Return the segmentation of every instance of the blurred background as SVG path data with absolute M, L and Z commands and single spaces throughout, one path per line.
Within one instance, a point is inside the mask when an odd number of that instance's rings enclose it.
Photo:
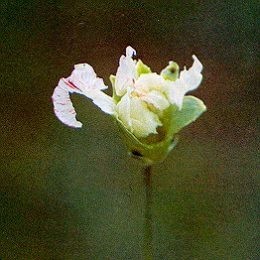
M 192 64 L 192 54 L 196 54 L 204 66 L 204 80 L 200 88 L 191 94 L 203 99 L 209 110 L 197 121 L 182 132 L 180 142 L 164 163 L 156 165 L 153 170 L 153 199 L 152 210 L 154 235 L 153 240 L 154 259 L 259 259 L 259 245 L 257 239 L 257 219 L 259 211 L 259 176 L 257 172 L 257 149 L 259 142 L 257 138 L 257 120 L 259 93 L 257 73 L 257 42 L 257 16 L 259 12 L 259 1 L 205 1 L 201 0 L 181 1 L 130 1 L 45 0 L 1 0 L 0 57 L 0 112 L 0 259 L 143 259 L 144 203 L 145 195 L 141 163 L 128 157 L 126 149 L 112 120 L 84 97 L 76 95 L 72 97 L 80 120 L 84 125 L 83 129 L 77 130 L 66 127 L 55 118 L 50 97 L 59 79 L 70 74 L 75 63 L 86 62 L 91 64 L 99 76 L 109 85 L 109 75 L 116 72 L 119 59 L 128 44 L 136 49 L 138 56 L 155 71 L 159 72 L 173 59 L 182 66 Z

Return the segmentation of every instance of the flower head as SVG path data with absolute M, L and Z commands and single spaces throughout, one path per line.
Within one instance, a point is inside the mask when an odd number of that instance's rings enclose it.
M 115 76 L 111 75 L 110 79 L 113 87 L 113 98 L 102 92 L 107 88 L 102 79 L 97 77 L 92 67 L 88 64 L 81 64 L 75 65 L 73 72 L 68 78 L 62 78 L 55 89 L 52 97 L 56 116 L 65 124 L 72 127 L 81 127 L 82 125 L 76 118 L 76 113 L 74 108 L 70 99 L 70 93 L 76 93 L 81 94 L 91 99 L 102 111 L 113 116 L 118 122 L 129 149 L 137 151 L 147 161 L 158 161 L 164 159 L 167 154 L 172 148 L 172 141 L 175 134 L 182 128 L 196 119 L 206 108 L 202 101 L 194 97 L 188 96 L 184 97 L 186 93 L 197 88 L 200 84 L 202 80 L 202 65 L 195 55 L 192 56 L 194 61 L 192 66 L 187 70 L 186 68 L 179 73 L 179 67 L 177 63 L 170 61 L 168 66 L 159 73 L 161 74 L 153 73 L 150 68 L 141 61 L 132 58 L 137 52 L 130 45 L 126 49 L 126 55 L 122 55 L 120 59 L 118 68 Z

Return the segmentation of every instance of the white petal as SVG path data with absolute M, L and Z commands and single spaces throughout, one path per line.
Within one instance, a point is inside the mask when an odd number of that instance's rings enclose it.
M 72 73 L 68 78 L 64 78 L 60 80 L 58 85 L 55 89 L 52 97 L 54 106 L 54 110 L 56 115 L 63 123 L 68 125 L 72 127 L 80 127 L 83 125 L 78 121 L 76 119 L 76 113 L 74 108 L 70 99 L 70 93 L 76 93 L 81 94 L 91 99 L 100 109 L 106 113 L 110 114 L 114 114 L 115 106 L 114 102 L 112 98 L 100 90 L 108 88 L 104 84 L 102 79 L 97 77 L 93 69 L 90 65 L 86 64 L 77 64 L 75 68 Z
M 102 111 L 108 114 L 114 114 L 115 110 L 115 104 L 112 97 L 109 96 L 103 92 L 98 90 L 96 91 L 92 91 L 86 94 L 87 97 L 92 99 L 94 104 L 98 106 Z
M 126 94 L 117 105 L 118 118 L 122 121 L 126 128 L 130 131 L 137 137 L 145 137 L 152 133 L 157 133 L 156 128 L 161 125 L 162 125 L 157 115 L 149 110 L 147 106 L 143 101 L 136 97 L 131 97 Z
M 74 66 L 74 70 L 72 72 L 71 76 L 67 78 L 68 81 L 72 83 L 78 88 L 79 88 L 81 92 L 87 92 L 93 90 L 100 90 L 107 89 L 107 86 L 104 84 L 103 79 L 97 77 L 96 74 L 93 69 L 89 64 L 83 63 L 85 64 L 78 64 Z M 76 92 L 78 91 L 73 91 Z
M 196 89 L 200 84 L 202 80 L 202 76 L 201 72 L 203 68 L 203 66 L 195 55 L 192 56 L 194 60 L 192 67 L 188 70 L 186 70 L 186 69 L 180 72 L 180 80 L 181 80 L 186 92 Z
M 168 83 L 162 76 L 155 73 L 150 73 L 146 74 L 142 74 L 137 80 L 135 84 L 134 93 L 136 93 L 140 98 L 142 100 L 153 105 L 156 109 L 162 110 L 166 109 L 170 104 L 168 100 L 167 94 L 168 88 L 169 88 Z
M 126 49 L 126 56 L 123 55 L 120 57 L 119 66 L 117 70 L 115 82 L 115 87 L 116 93 L 118 96 L 122 96 L 127 92 L 127 88 L 132 87 L 133 87 L 135 78 L 136 78 L 136 73 L 135 62 L 132 58 L 132 55 L 136 54 L 135 50 L 131 47 L 129 45 Z
M 149 110 L 146 104 L 138 98 L 134 97 L 131 100 L 131 117 L 132 121 L 133 133 L 134 134 L 138 137 L 146 137 L 150 134 L 152 133 L 156 134 L 157 132 L 157 127 L 162 125 L 157 115 Z
M 78 88 L 76 89 L 78 90 L 74 91 L 85 96 L 93 100 L 93 103 L 98 106 L 101 110 L 105 112 L 105 113 L 112 114 L 114 113 L 115 106 L 114 102 L 112 98 L 100 90 L 102 90 L 107 88 L 108 87 L 104 84 L 103 79 L 97 77 L 96 74 L 93 69 L 89 64 L 83 63 L 85 64 L 81 64 L 75 65 L 75 68 L 71 75 L 67 80 L 68 82 L 73 84 L 73 86 Z M 68 86 L 70 85 L 69 83 Z
M 126 93 L 128 94 L 125 94 L 117 105 L 117 114 L 119 119 L 124 123 L 128 130 L 133 131 L 132 126 L 132 124 L 130 112 L 130 93 Z
M 140 97 L 140 99 L 148 103 L 153 105 L 156 108 L 162 111 L 163 110 L 167 108 L 170 104 L 169 102 L 163 93 L 159 91 L 153 90 L 152 90 L 145 95 Z
M 142 74 L 136 81 L 135 86 L 135 90 L 137 93 L 140 92 L 147 92 L 153 90 L 164 91 L 164 89 L 163 87 L 165 83 L 165 81 L 162 76 L 155 73 L 149 73 L 145 74 Z
M 73 127 L 78 128 L 82 126 L 82 123 L 76 120 L 76 113 L 74 108 L 70 99 L 69 90 L 68 92 L 67 87 L 62 78 L 59 82 L 57 87 L 56 87 L 52 96 L 52 100 L 53 102 L 55 115 L 59 118 L 60 121 L 69 126 Z
M 202 80 L 202 76 L 201 72 L 203 68 L 203 66 L 195 55 L 192 56 L 194 60 L 192 67 L 188 70 L 186 70 L 186 68 L 180 73 L 180 77 L 174 82 L 169 82 L 168 95 L 168 97 L 171 103 L 177 105 L 181 110 L 184 95 L 188 92 L 197 88 L 200 84 Z
M 193 69 L 199 72 L 202 72 L 203 68 L 203 66 L 199 60 L 196 55 L 192 55 L 192 57 L 194 61 L 193 65 Z
M 171 84 L 171 85 L 168 89 L 168 98 L 171 104 L 174 104 L 180 108 L 178 109 L 181 109 L 183 100 L 185 93 L 185 89 L 181 83 L 181 82 L 179 79 L 177 80 Z

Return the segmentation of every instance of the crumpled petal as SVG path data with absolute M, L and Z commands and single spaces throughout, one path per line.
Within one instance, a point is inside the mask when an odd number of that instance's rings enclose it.
M 140 98 L 142 100 L 146 102 L 147 103 L 151 104 L 156 108 L 162 111 L 163 110 L 167 108 L 170 104 L 166 95 L 168 86 L 166 81 L 162 76 L 155 73 L 150 73 L 146 74 L 142 74 L 137 80 L 135 84 L 135 87 L 133 92 L 137 94 Z
M 173 82 L 169 82 L 170 86 L 168 89 L 168 97 L 171 103 L 177 105 L 181 110 L 184 95 L 188 92 L 197 88 L 200 84 L 202 80 L 202 76 L 201 72 L 203 68 L 202 64 L 201 63 L 195 55 L 192 56 L 192 57 L 194 61 L 192 67 L 187 70 L 186 71 L 186 67 L 183 71 L 180 72 L 180 76 L 177 80 Z
M 115 82 L 115 89 L 116 93 L 118 96 L 122 96 L 127 92 L 127 88 L 132 87 L 133 87 L 137 72 L 135 67 L 136 63 L 135 62 L 132 58 L 133 55 L 136 55 L 136 51 L 130 46 L 129 45 L 126 49 L 126 56 L 123 55 L 120 57 L 119 66 L 117 70 Z
M 168 100 L 165 95 L 161 92 L 156 90 L 152 90 L 145 95 L 144 96 L 140 96 L 140 99 L 146 102 L 147 103 L 151 104 L 157 109 L 161 111 L 167 108 L 170 104 Z
M 159 119 L 158 115 L 150 111 L 145 102 L 137 97 L 132 97 L 127 94 L 123 96 L 123 97 L 117 105 L 117 114 L 119 119 L 129 131 L 131 131 L 137 138 L 146 137 L 152 133 L 157 134 L 157 127 L 163 125 Z
M 97 77 L 96 73 L 95 73 L 93 68 L 89 64 L 85 63 L 82 64 L 77 64 L 75 65 L 71 75 L 66 79 L 70 82 L 73 83 L 76 87 L 80 89 L 81 92 L 89 92 L 92 90 L 103 90 L 109 88 L 104 84 L 103 79 Z
M 165 80 L 164 80 L 162 76 L 155 73 L 146 73 L 148 74 L 143 74 L 136 80 L 134 92 L 146 93 L 152 90 L 164 91 Z
M 104 84 L 103 80 L 97 77 L 93 69 L 90 65 L 86 64 L 79 64 L 75 65 L 74 69 L 71 75 L 67 78 L 62 78 L 59 82 L 54 91 L 52 97 L 54 108 L 55 115 L 65 124 L 77 128 L 82 126 L 81 122 L 77 121 L 76 117 L 76 113 L 70 98 L 70 93 L 76 93 L 81 94 L 91 99 L 100 109 L 106 113 L 110 114 L 114 114 L 115 106 L 114 102 L 112 98 L 100 90 L 108 88 Z

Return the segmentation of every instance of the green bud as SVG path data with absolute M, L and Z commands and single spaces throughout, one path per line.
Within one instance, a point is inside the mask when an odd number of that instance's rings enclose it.
M 161 76 L 166 80 L 175 81 L 179 76 L 179 67 L 177 63 L 172 61 L 170 61 L 168 66 L 164 69 L 161 72 Z
M 151 69 L 146 65 L 139 59 L 136 65 L 136 70 L 139 77 L 141 74 L 151 73 Z

